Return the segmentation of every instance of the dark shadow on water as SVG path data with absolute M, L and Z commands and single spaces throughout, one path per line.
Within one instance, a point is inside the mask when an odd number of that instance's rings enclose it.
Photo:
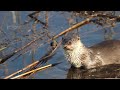
M 113 78 L 111 79 L 116 78 L 120 78 L 120 64 L 109 64 L 111 65 L 106 65 L 95 68 L 89 69 L 90 70 L 82 69 L 77 69 L 73 67 L 70 68 L 67 74 L 67 78 L 65 79 L 102 79 Z

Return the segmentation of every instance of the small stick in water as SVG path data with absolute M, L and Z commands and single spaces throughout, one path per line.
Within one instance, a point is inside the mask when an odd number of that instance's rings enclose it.
M 14 77 L 10 78 L 11 79 L 16 79 L 26 75 L 32 73 L 45 69 L 49 67 L 52 67 L 57 65 L 61 63 L 60 61 L 59 63 L 51 64 L 38 68 L 35 69 L 27 72 Z

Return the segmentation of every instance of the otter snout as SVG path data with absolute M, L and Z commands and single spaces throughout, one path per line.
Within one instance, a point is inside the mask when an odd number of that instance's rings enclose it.
M 73 50 L 73 47 L 70 45 L 65 45 L 62 47 L 66 50 Z

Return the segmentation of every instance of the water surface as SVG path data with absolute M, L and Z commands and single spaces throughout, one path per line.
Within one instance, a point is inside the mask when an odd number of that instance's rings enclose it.
M 19 29 L 18 29 L 20 24 L 23 24 L 26 20 L 30 19 L 26 16 L 33 11 L 20 11 L 20 21 L 15 24 L 13 23 L 12 16 L 11 12 L 5 11 L 1 11 L 0 14 L 0 20 L 1 30 L 2 30 L 6 33 L 0 32 L 0 43 L 6 42 L 5 40 L 9 41 L 10 43 L 10 48 L 8 48 L 5 52 L 4 50 L 4 55 L 6 55 L 10 53 L 23 45 L 33 39 L 34 38 L 29 38 L 23 37 L 23 35 L 25 36 L 33 34 L 32 33 L 32 31 L 31 26 L 33 22 L 30 23 L 26 25 L 21 26 L 19 31 Z M 38 46 L 37 45 L 37 49 L 33 44 L 33 47 L 35 47 L 35 51 L 34 54 L 32 49 L 19 57 L 15 59 L 14 60 L 15 56 L 11 58 L 3 64 L 0 65 L 0 77 L 3 78 L 8 75 L 17 71 L 37 60 L 38 60 L 45 54 L 48 49 L 49 48 L 45 48 L 50 44 L 46 44 L 46 45 L 40 47 Z M 70 68 L 70 64 L 65 59 L 63 51 L 62 46 L 60 46 L 56 53 L 47 63 L 48 64 L 60 62 L 62 62 L 62 63 L 54 67 L 52 67 L 42 71 L 40 71 L 36 73 L 30 77 L 28 78 L 41 79 L 66 79 L 67 77 L 68 72 Z M 97 27 L 97 26 L 93 24 L 90 24 L 79 28 L 79 33 L 81 37 L 81 41 L 88 47 L 98 43 L 102 41 L 104 41 L 104 30 L 101 29 L 101 27 Z M 70 26 L 66 18 L 71 17 L 71 13 L 67 12 L 66 12 L 63 14 L 61 14 L 61 12 L 50 11 L 48 15 L 49 15 L 49 25 L 48 30 L 53 33 L 50 35 L 55 35 L 66 29 Z M 119 30 L 119 22 L 118 25 L 112 29 L 115 31 L 115 35 L 112 37 L 115 39 L 120 39 Z M 40 20 L 45 21 L 44 16 L 45 12 L 43 10 L 39 18 Z M 38 24 L 37 27 L 37 31 L 38 33 L 41 29 L 42 25 Z M 15 38 L 23 40 L 16 43 Z M 80 21 L 81 21 L 81 19 L 77 20 Z M 30 49 L 32 48 L 27 48 Z M 108 29 L 110 29 L 109 27 Z M 97 31 L 94 31 L 95 30 Z M 17 32 L 18 31 L 20 32 Z

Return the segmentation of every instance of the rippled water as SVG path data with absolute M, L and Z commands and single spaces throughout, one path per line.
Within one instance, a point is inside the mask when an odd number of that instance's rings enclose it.
M 61 46 L 60 47 L 57 51 L 57 52 L 47 63 L 47 64 L 59 62 L 63 62 L 62 63 L 54 67 L 52 67 L 42 71 L 40 71 L 31 76 L 30 78 L 41 79 L 66 79 L 67 77 L 68 72 L 70 68 L 70 65 L 66 60 L 64 56 L 63 50 Z M 31 53 L 26 53 L 26 54 L 21 56 L 13 61 L 11 57 L 11 59 L 7 61 L 3 64 L 0 65 L 0 77 L 3 78 L 8 75 L 15 72 L 16 71 L 21 69 L 29 64 L 33 62 L 31 59 L 32 56 Z M 86 45 L 84 46 L 91 46 L 104 40 L 104 31 L 99 29 L 102 27 L 97 28 L 94 24 L 88 24 L 90 25 L 83 26 L 80 30 L 80 34 L 82 42 Z M 65 18 L 66 17 L 70 17 L 70 13 L 67 12 L 63 15 L 58 12 L 51 11 L 50 13 L 49 11 L 49 30 L 50 30 L 56 34 L 57 34 L 62 31 L 68 28 L 70 26 Z M 7 29 L 8 27 L 9 26 L 14 24 L 11 23 L 12 19 L 10 15 L 10 12 L 5 12 L 1 11 L 0 14 L 0 20 L 3 21 L 4 18 L 2 18 L 6 15 L 7 19 L 5 23 L 2 28 L 5 30 L 6 34 L 9 33 L 9 36 L 7 37 L 12 37 L 13 34 L 9 32 L 12 32 L 12 29 Z M 34 61 L 38 59 L 43 55 L 46 53 L 46 48 L 44 45 L 42 48 L 38 48 L 35 53 L 34 56 Z M 119 30 L 119 23 L 117 26 L 113 28 L 116 33 L 113 38 L 116 39 L 120 39 Z M 25 11 L 22 11 L 21 14 L 21 22 L 24 22 L 26 19 L 29 12 Z M 41 15 L 40 19 L 43 20 L 44 15 L 45 14 Z M 0 34 L 1 39 L 5 36 L 1 34 Z M 98 29 L 98 31 L 94 32 L 90 32 L 96 30 Z M 17 43 L 16 46 L 20 44 L 22 43 Z M 11 49 L 7 51 L 11 52 Z M 2 22 L 0 23 L 2 26 Z M 25 27 L 22 28 L 25 29 Z M 14 28 L 16 28 L 15 26 Z M 18 35 L 19 37 L 19 34 Z

